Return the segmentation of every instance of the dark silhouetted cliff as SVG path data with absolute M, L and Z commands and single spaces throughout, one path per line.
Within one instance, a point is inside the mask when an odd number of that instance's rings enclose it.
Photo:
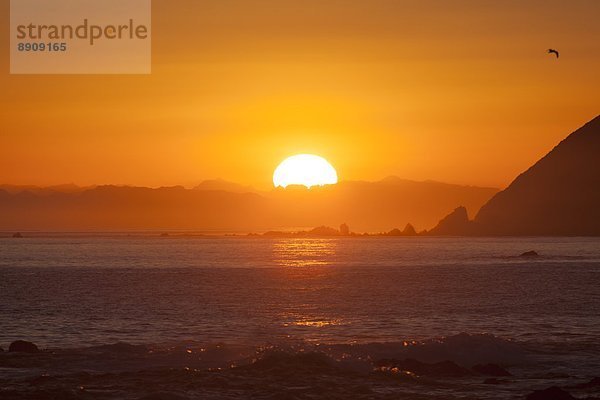
M 475 219 L 478 231 L 484 234 L 507 235 L 600 235 L 600 115 L 566 138 L 548 154 L 529 169 L 516 178 L 510 186 L 497 194 L 480 210 Z
M 549 153 L 530 168 L 519 176 L 504 190 L 498 193 L 481 208 L 472 222 L 466 219 L 466 211 L 458 209 L 443 220 L 428 233 L 435 235 L 504 235 L 525 236 L 529 235 L 552 236 L 600 236 L 600 115 L 563 140 Z
M 428 233 L 431 235 L 436 235 L 445 236 L 449 235 L 464 236 L 473 234 L 474 230 L 473 223 L 469 220 L 466 208 L 461 206 L 457 208 L 451 213 L 445 217 L 432 229 Z

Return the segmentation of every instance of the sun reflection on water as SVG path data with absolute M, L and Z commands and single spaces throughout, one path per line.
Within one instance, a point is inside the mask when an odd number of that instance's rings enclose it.
M 333 239 L 300 239 L 294 238 L 275 241 L 272 248 L 273 252 L 273 260 L 277 265 L 285 267 L 300 267 L 323 266 L 328 266 L 333 264 L 336 255 L 337 241 Z
M 304 317 L 302 317 L 296 320 L 288 322 L 284 322 L 283 325 L 285 327 L 293 326 L 304 327 L 317 328 L 321 328 L 329 326 L 340 325 L 342 324 L 341 320 L 337 319 L 319 319 Z

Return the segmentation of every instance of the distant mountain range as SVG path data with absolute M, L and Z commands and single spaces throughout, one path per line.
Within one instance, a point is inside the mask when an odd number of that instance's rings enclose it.
M 428 233 L 436 235 L 502 235 L 519 236 L 530 235 L 553 236 L 563 235 L 570 236 L 600 236 L 600 117 L 599 115 L 558 144 L 552 151 L 519 176 L 504 190 L 496 194 L 480 209 L 473 221 L 468 220 L 465 207 L 459 207 Z
M 156 188 L 121 186 L 100 186 L 83 188 L 72 185 L 45 187 L 0 185 L 0 231 L 114 231 L 129 230 L 263 232 L 339 225 L 345 221 L 354 232 L 386 232 L 390 235 L 414 234 L 413 226 L 403 232 L 395 228 L 411 223 L 419 232 L 431 227 L 427 235 L 572 235 L 600 236 L 600 115 L 567 137 L 547 155 L 518 177 L 503 192 L 490 188 L 454 185 L 430 181 L 418 182 L 392 177 L 376 182 L 347 181 L 334 185 L 309 189 L 302 187 L 279 188 L 268 192 L 258 192 L 250 187 L 220 180 L 205 181 L 191 190 L 179 186 Z M 474 213 L 475 219 L 469 219 L 467 209 Z
M 259 232 L 277 229 L 295 229 L 325 225 L 338 226 L 343 222 L 348 223 L 353 231 L 379 232 L 405 226 L 410 221 L 419 231 L 433 226 L 440 217 L 461 203 L 476 212 L 498 189 L 446 184 L 431 181 L 419 182 L 390 177 L 378 182 L 365 182 L 349 181 L 330 186 L 312 188 L 296 187 L 281 188 L 266 192 L 258 192 L 249 187 L 220 180 L 205 181 L 192 190 L 180 186 L 156 188 L 121 186 L 102 186 L 82 188 L 72 185 L 43 188 L 0 185 L 0 231 L 36 230 L 50 231 L 127 230 L 177 230 Z
M 205 180 L 198 185 L 193 189 L 207 191 L 209 190 L 216 191 L 214 190 L 223 191 L 234 193 L 248 193 L 257 192 L 254 188 L 250 186 L 246 186 L 224 180 L 220 179 L 215 179 L 211 180 Z

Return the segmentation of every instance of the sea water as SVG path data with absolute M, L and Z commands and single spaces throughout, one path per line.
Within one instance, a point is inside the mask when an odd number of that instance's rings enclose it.
M 237 373 L 269 354 L 318 354 L 344 373 L 359 374 L 366 398 L 402 395 L 417 398 L 447 398 L 451 396 L 503 398 L 550 385 L 574 385 L 600 375 L 600 238 L 395 238 L 373 237 L 319 238 L 286 238 L 132 235 L 37 235 L 20 239 L 0 238 L 0 346 L 6 349 L 14 339 L 30 340 L 46 351 L 44 367 L 30 358 L 15 367 L 14 354 L 4 353 L 0 359 L 0 386 L 12 393 L 30 393 L 25 379 L 49 374 L 61 377 L 53 388 L 78 387 L 77 379 L 66 378 L 83 370 L 93 373 L 129 373 L 141 370 L 190 368 L 222 374 Z M 434 377 L 409 383 L 397 379 L 381 385 L 373 370 L 387 377 L 397 371 L 378 371 L 379 359 L 410 359 L 431 363 L 449 360 L 464 368 L 483 363 L 495 363 L 508 369 L 514 376 L 497 386 L 483 385 L 483 377 L 469 376 L 449 381 L 444 377 Z M 226 386 L 205 392 L 202 385 L 195 391 L 182 391 L 181 396 L 236 397 Z M 305 359 L 284 360 L 284 365 L 309 364 L 322 379 L 324 373 Z M 144 390 L 129 387 L 113 393 L 118 398 L 126 393 L 144 394 Z M 266 389 L 266 393 L 288 393 L 289 385 Z M 520 257 L 523 252 L 536 250 L 538 257 Z M 278 375 L 276 367 L 258 375 Z M 353 388 L 350 397 L 361 397 Z

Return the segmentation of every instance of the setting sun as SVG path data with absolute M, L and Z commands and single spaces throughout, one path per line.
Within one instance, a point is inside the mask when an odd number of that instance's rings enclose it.
M 320 186 L 337 183 L 338 179 L 336 171 L 328 161 L 319 156 L 307 154 L 300 154 L 286 158 L 276 169 L 273 176 L 273 182 L 275 187 L 286 187 L 289 185 L 303 185 L 309 188 L 313 186 Z

